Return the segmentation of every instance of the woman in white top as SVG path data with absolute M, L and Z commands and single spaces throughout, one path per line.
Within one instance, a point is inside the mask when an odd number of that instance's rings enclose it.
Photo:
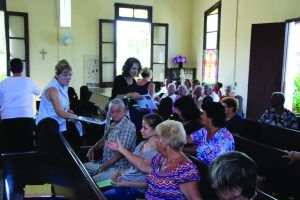
M 77 117 L 69 108 L 68 87 L 70 83 L 72 76 L 72 69 L 69 63 L 64 59 L 59 61 L 55 67 L 55 76 L 45 88 L 43 91 L 40 104 L 39 111 L 36 121 L 36 125 L 42 120 L 49 117 L 55 119 L 59 124 L 59 128 L 60 132 L 66 132 L 66 119 L 72 119 Z
M 1 140 L 4 152 L 11 152 L 28 151 L 33 150 L 34 146 L 33 137 L 34 124 L 33 117 L 32 98 L 32 94 L 36 95 L 40 95 L 40 89 L 36 85 L 31 78 L 22 76 L 23 68 L 23 64 L 22 60 L 18 58 L 15 58 L 10 61 L 10 68 L 13 75 L 7 78 L 0 82 L 0 114 L 3 124 L 3 128 L 4 128 Z

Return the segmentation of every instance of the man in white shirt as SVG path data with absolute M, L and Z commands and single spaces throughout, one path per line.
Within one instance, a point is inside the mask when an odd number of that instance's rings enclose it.
M 220 97 L 213 91 L 213 85 L 209 84 L 205 84 L 204 87 L 204 94 L 208 96 L 212 97 L 213 101 L 214 102 L 218 102 L 220 101 Z
M 166 97 L 170 97 L 172 99 L 173 105 L 176 100 L 177 95 L 175 94 L 176 92 L 176 85 L 174 83 L 170 83 L 167 88 L 167 93 L 164 94 L 161 99 Z
M 34 129 L 32 101 L 32 94 L 36 95 L 40 95 L 40 90 L 33 81 L 33 80 L 27 77 L 22 77 L 23 65 L 22 59 L 15 58 L 10 61 L 10 68 L 13 75 L 7 78 L 0 82 L 0 114 L 3 125 L 4 130 L 1 134 L 1 139 L 3 142 L 4 147 L 3 148 L 4 152 L 10 152 L 29 151 L 34 148 L 33 131 Z

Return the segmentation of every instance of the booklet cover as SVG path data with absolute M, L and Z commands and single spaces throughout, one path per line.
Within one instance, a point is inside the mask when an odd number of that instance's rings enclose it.
M 78 116 L 78 117 L 74 119 L 85 122 L 92 123 L 96 124 L 103 125 L 106 123 L 106 120 L 101 120 L 97 118 L 86 117 L 82 116 Z
M 138 109 L 157 109 L 157 107 L 154 102 L 150 95 L 148 94 L 144 95 L 143 94 L 141 99 L 136 99 Z
M 112 180 L 110 179 L 106 179 L 108 180 L 101 181 L 96 183 L 98 187 L 103 188 L 101 187 L 111 186 L 112 184 Z

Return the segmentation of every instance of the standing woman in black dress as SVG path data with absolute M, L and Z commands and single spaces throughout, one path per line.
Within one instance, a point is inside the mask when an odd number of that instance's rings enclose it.
M 118 98 L 125 99 L 130 98 L 137 99 L 135 98 L 140 98 L 141 96 L 139 93 L 135 92 L 136 84 L 134 77 L 138 76 L 138 75 L 141 70 L 141 64 L 139 60 L 133 57 L 127 59 L 123 66 L 122 71 L 122 75 L 119 75 L 115 78 L 113 86 L 111 99 Z

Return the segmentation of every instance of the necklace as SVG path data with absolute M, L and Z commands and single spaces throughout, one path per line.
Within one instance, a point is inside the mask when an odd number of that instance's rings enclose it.
M 165 164 L 166 159 L 164 160 L 161 167 L 161 171 L 164 171 L 168 168 L 174 164 L 174 163 L 178 158 L 177 156 L 177 158 L 173 160 L 173 161 L 168 164 Z
M 133 79 L 130 77 L 124 77 L 128 85 L 131 85 L 133 83 Z

